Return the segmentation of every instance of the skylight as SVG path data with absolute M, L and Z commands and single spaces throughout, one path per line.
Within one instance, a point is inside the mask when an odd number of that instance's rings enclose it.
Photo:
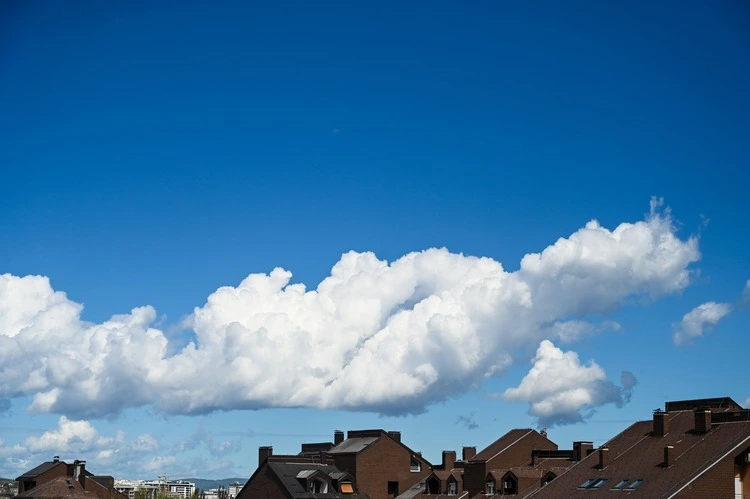
M 611 490 L 620 490 L 631 480 L 627 479 L 624 479 L 619 482 L 614 486 L 613 486 Z
M 600 478 L 602 479 L 597 479 L 589 488 L 593 489 L 597 489 L 601 487 L 604 483 L 605 483 L 610 479 L 604 478 Z
M 640 479 L 636 479 L 638 480 L 633 481 L 629 486 L 624 489 L 626 490 L 635 490 L 638 486 L 642 484 L 644 480 Z
M 595 479 L 589 479 L 577 487 L 580 489 L 588 488 L 597 480 Z

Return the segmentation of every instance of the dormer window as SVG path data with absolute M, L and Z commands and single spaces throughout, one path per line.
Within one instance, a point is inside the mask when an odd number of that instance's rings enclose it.
M 517 484 L 516 480 L 512 477 L 506 477 L 503 483 L 504 494 L 508 494 L 512 495 L 518 493 L 517 488 Z
M 310 482 L 310 492 L 316 493 L 320 493 L 324 494 L 327 493 L 328 486 L 327 482 L 317 479 L 315 479 Z
M 420 472 L 421 470 L 421 463 L 416 458 L 412 457 L 411 459 L 410 466 L 410 471 L 413 472 Z
M 457 495 L 457 484 L 455 480 L 450 480 L 448 483 L 448 492 L 447 490 L 448 495 Z
M 495 493 L 495 484 L 493 480 L 489 479 L 490 480 L 487 480 L 485 489 L 486 495 L 494 495 Z
M 343 494 L 353 494 L 354 492 L 353 486 L 352 482 L 351 482 L 345 481 L 347 482 L 341 482 L 340 487 L 340 492 Z

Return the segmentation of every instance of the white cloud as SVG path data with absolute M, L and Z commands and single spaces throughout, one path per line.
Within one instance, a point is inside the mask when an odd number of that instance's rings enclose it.
M 40 437 L 30 437 L 25 440 L 25 445 L 32 453 L 57 452 L 67 452 L 71 451 L 82 452 L 93 450 L 100 450 L 111 446 L 117 442 L 117 438 L 99 436 L 96 430 L 88 421 L 82 420 L 78 421 L 70 420 L 66 416 L 61 416 L 58 422 L 58 429 L 44 432 Z
M 750 304 L 750 279 L 748 279 L 745 284 L 742 294 L 741 303 L 746 306 Z
M 594 221 L 538 253 L 526 254 L 516 272 L 506 272 L 497 260 L 451 253 L 441 248 L 408 254 L 390 263 L 370 253 L 346 252 L 316 289 L 309 290 L 302 284 L 290 284 L 292 273 L 279 267 L 268 274 L 251 274 L 236 287 L 219 287 L 191 316 L 197 342 L 170 356 L 165 334 L 154 327 L 156 312 L 147 305 L 97 325 L 80 320 L 82 307 L 51 287 L 47 277 L 2 275 L 0 283 L 0 397 L 35 396 L 30 409 L 88 417 L 114 414 L 127 407 L 152 404 L 166 413 L 199 413 L 219 409 L 301 406 L 363 410 L 402 414 L 421 411 L 426 406 L 479 385 L 484 379 L 507 370 L 517 354 L 549 337 L 575 341 L 580 333 L 564 324 L 583 324 L 587 316 L 606 314 L 636 296 L 657 297 L 682 290 L 690 283 L 690 264 L 700 259 L 697 238 L 679 239 L 667 211 L 659 212 L 656 202 L 646 220 L 622 224 L 610 231 Z M 564 333 L 553 325 L 563 324 Z
M 529 413 L 538 418 L 538 426 L 543 427 L 580 422 L 596 407 L 609 403 L 621 405 L 629 400 L 631 390 L 637 382 L 632 373 L 626 372 L 622 374 L 622 388 L 607 380 L 605 371 L 592 360 L 586 365 L 581 364 L 577 353 L 573 351 L 564 352 L 548 340 L 543 340 L 538 347 L 531 370 L 522 380 L 518 387 L 506 389 L 503 396 L 506 400 L 530 402 Z M 581 414 L 582 410 L 588 410 L 587 414 Z
M 692 339 L 703 336 L 705 332 L 714 326 L 732 310 L 731 304 L 723 303 L 717 303 L 712 301 L 700 305 L 684 315 L 679 324 L 675 326 L 676 330 L 673 335 L 674 343 L 679 346 L 690 342 Z
M 610 320 L 604 321 L 599 324 L 594 324 L 590 322 L 581 320 L 571 320 L 567 321 L 560 321 L 556 322 L 551 326 L 554 333 L 550 336 L 558 339 L 562 342 L 568 344 L 578 341 L 584 337 L 609 330 L 614 331 L 621 331 L 622 327 L 619 323 Z
M 73 420 L 61 415 L 56 428 L 29 436 L 14 444 L 10 444 L 0 441 L 0 470 L 17 470 L 24 471 L 56 455 L 69 462 L 75 459 L 94 460 L 98 471 L 101 467 L 113 472 L 137 474 L 146 471 L 146 456 L 150 457 L 160 446 L 158 441 L 151 435 L 146 433 L 140 435 L 129 441 L 125 432 L 119 430 L 109 435 L 102 435 L 88 420 Z

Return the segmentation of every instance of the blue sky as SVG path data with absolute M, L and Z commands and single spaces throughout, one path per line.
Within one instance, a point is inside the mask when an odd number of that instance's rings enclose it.
M 160 3 L 5 2 L 0 17 L 0 174 L 0 476 L 15 476 L 48 458 L 87 459 L 90 469 L 122 478 L 249 476 L 256 467 L 258 445 L 273 445 L 276 453 L 296 452 L 303 441 L 331 440 L 334 429 L 382 428 L 401 431 L 406 444 L 438 463 L 441 450 L 487 444 L 512 427 L 545 426 L 562 449 L 575 440 L 604 441 L 667 400 L 728 395 L 745 404 L 750 392 L 739 373 L 746 362 L 750 271 L 747 194 L 750 178 L 750 12 L 743 2 L 577 3 L 574 8 L 553 2 L 410 3 Z

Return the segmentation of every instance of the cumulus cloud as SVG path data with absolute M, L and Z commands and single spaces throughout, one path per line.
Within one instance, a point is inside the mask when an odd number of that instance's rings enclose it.
M 109 435 L 102 435 L 88 420 L 75 420 L 62 416 L 58 420 L 56 428 L 31 435 L 14 444 L 7 444 L 0 439 L 0 469 L 9 470 L 25 470 L 30 468 L 29 464 L 42 462 L 54 455 L 58 455 L 69 462 L 75 459 L 84 459 L 96 456 L 97 466 L 104 466 L 120 472 L 133 471 L 139 472 L 145 469 L 142 463 L 144 454 L 152 454 L 159 449 L 159 442 L 151 435 L 146 433 L 138 435 L 133 439 L 128 439 L 126 433 L 118 430 Z
M 30 409 L 87 417 L 112 415 L 127 407 L 151 404 L 164 413 L 203 413 L 216 410 L 298 406 L 376 411 L 387 415 L 422 411 L 426 406 L 478 386 L 489 377 L 503 373 L 517 357 L 547 338 L 574 341 L 587 332 L 586 317 L 605 314 L 636 297 L 655 298 L 682 290 L 690 283 L 690 265 L 700 258 L 697 238 L 679 238 L 668 213 L 654 200 L 651 213 L 642 221 L 621 224 L 611 231 L 594 221 L 541 251 L 523 256 L 518 270 L 510 273 L 492 258 L 468 256 L 435 248 L 407 254 L 389 263 L 370 252 L 344 254 L 315 290 L 291 281 L 292 273 L 279 267 L 268 274 L 251 274 L 236 286 L 220 287 L 189 318 L 196 340 L 174 354 L 164 333 L 155 327 L 156 311 L 147 305 L 95 325 L 81 319 L 82 306 L 52 288 L 47 277 L 2 275 L 0 284 L 0 397 L 34 396 Z
M 577 353 L 573 351 L 564 352 L 548 340 L 543 340 L 538 347 L 531 370 L 522 380 L 518 387 L 506 389 L 503 396 L 507 401 L 528 402 L 530 406 L 529 413 L 538 418 L 537 423 L 539 427 L 550 427 L 555 425 L 576 423 L 591 415 L 596 407 L 609 403 L 622 405 L 630 400 L 631 392 L 637 381 L 632 373 L 624 372 L 621 377 L 622 386 L 618 386 L 608 380 L 605 371 L 592 360 L 586 365 L 581 363 Z
M 679 324 L 675 326 L 675 331 L 673 335 L 674 343 L 679 346 L 689 343 L 694 338 L 702 337 L 705 332 L 714 326 L 722 319 L 731 312 L 732 308 L 728 303 L 717 303 L 712 301 L 700 305 L 684 315 Z

